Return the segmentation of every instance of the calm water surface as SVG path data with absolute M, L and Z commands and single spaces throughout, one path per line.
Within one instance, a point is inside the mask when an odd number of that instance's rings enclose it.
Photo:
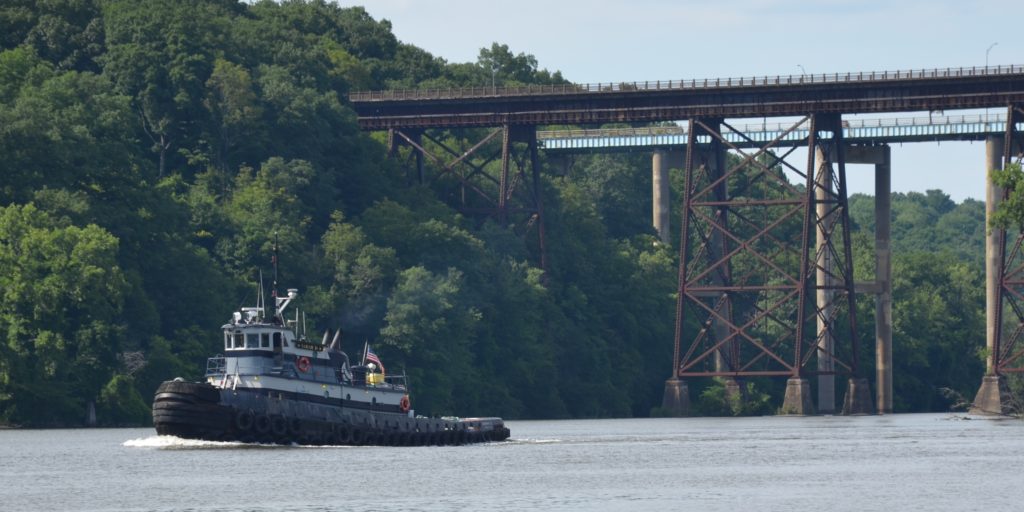
M 151 429 L 0 431 L 0 511 L 64 510 L 307 511 L 347 510 L 428 511 L 455 510 L 692 510 L 707 511 L 1022 510 L 1024 499 L 1024 421 L 972 419 L 946 414 L 873 417 L 781 417 L 722 419 L 701 418 L 510 422 L 512 441 L 462 447 L 278 447 L 185 441 L 156 435 Z

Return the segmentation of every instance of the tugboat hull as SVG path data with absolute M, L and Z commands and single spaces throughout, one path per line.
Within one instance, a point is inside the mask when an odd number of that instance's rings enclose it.
M 506 440 L 511 433 L 500 418 L 443 419 L 410 417 L 405 414 L 329 403 L 300 396 L 288 396 L 271 390 L 218 388 L 206 383 L 187 382 L 177 379 L 164 382 L 157 391 L 152 410 L 154 425 L 158 434 L 192 439 L 289 444 L 332 445 L 381 445 L 398 446 L 453 445 Z

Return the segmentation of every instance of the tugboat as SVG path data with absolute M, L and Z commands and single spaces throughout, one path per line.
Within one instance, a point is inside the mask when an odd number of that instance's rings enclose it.
M 267 318 L 261 291 L 255 307 L 242 307 L 223 328 L 224 354 L 208 358 L 205 382 L 188 382 L 180 378 L 163 382 L 157 390 L 152 408 L 153 421 L 158 434 L 200 440 L 313 445 L 374 445 L 397 446 L 454 445 L 506 440 L 511 434 L 501 418 L 429 418 L 416 415 L 412 407 L 405 375 L 387 375 L 379 357 L 365 344 L 361 364 L 353 365 L 340 347 L 341 329 L 328 344 L 329 330 L 320 342 L 307 340 L 297 309 L 294 320 L 284 318 L 284 312 L 298 295 L 297 289 L 289 289 L 285 297 L 277 297 L 275 280 L 272 315 Z

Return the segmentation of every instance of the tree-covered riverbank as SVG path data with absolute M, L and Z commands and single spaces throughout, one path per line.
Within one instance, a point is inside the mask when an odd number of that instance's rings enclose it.
M 407 368 L 420 412 L 435 414 L 473 413 L 518 418 L 645 416 L 658 405 L 671 360 L 677 251 L 657 243 L 650 225 L 650 157 L 640 154 L 579 157 L 570 169 L 545 163 L 542 187 L 547 235 L 547 270 L 541 271 L 536 241 L 492 220 L 459 214 L 444 180 L 418 185 L 396 160 L 387 158 L 381 136 L 360 132 L 345 97 L 350 90 L 563 82 L 562 74 L 541 68 L 537 59 L 496 43 L 472 63 L 451 63 L 395 38 L 388 21 L 372 19 L 364 10 L 315 1 L 241 3 L 229 0 L 154 2 L 123 0 L 37 2 L 17 0 L 0 7 L 0 404 L 0 423 L 34 426 L 84 425 L 93 409 L 99 425 L 145 424 L 151 396 L 160 381 L 177 376 L 197 378 L 220 346 L 219 327 L 239 305 L 253 303 L 261 271 L 268 272 L 275 233 L 281 249 L 281 285 L 300 289 L 310 330 L 345 329 L 345 349 L 356 354 L 368 340 L 392 369 Z M 984 339 L 982 268 L 983 207 L 975 200 L 956 205 L 939 191 L 894 197 L 894 313 L 897 410 L 942 410 L 950 405 L 939 389 L 948 387 L 969 396 L 980 382 Z M 851 198 L 859 274 L 870 275 L 870 197 Z M 873 307 L 864 301 L 860 335 L 870 340 Z M 446 133 L 445 143 L 464 150 L 473 143 L 462 134 Z M 778 402 L 781 382 L 757 381 L 756 386 Z M 698 405 L 705 413 L 719 411 L 711 392 Z M 694 384 L 696 396 L 711 383 Z

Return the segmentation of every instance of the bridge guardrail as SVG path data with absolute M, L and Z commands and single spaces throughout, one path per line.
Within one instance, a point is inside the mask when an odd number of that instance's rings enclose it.
M 584 84 L 530 85 L 524 86 L 484 86 L 449 88 L 385 90 L 381 91 L 357 91 L 349 94 L 350 101 L 358 102 L 404 100 L 421 100 L 502 97 L 558 94 L 603 93 L 634 91 L 690 90 L 734 87 L 791 86 L 814 84 L 874 82 L 896 80 L 921 80 L 1019 74 L 1024 73 L 1024 65 L 1001 65 L 997 66 L 869 72 L 852 72 L 842 73 L 726 78 Z
M 976 115 L 855 119 L 843 121 L 843 137 L 850 141 L 885 143 L 918 141 L 967 140 L 981 140 L 982 136 L 1005 133 L 1005 115 Z M 685 145 L 688 141 L 687 126 L 671 125 L 642 127 L 553 130 L 537 131 L 539 147 L 551 151 L 579 151 L 676 146 Z M 757 147 L 761 143 L 776 141 L 782 146 L 802 143 L 808 136 L 809 122 L 805 120 L 795 127 L 792 123 L 761 123 L 722 127 L 722 135 L 725 140 L 740 147 Z M 699 135 L 698 143 L 708 143 L 711 139 L 706 135 Z M 1015 129 L 1024 133 L 1024 123 L 1018 122 Z
M 997 124 L 1005 127 L 1006 118 L 1005 114 L 978 114 L 970 115 L 888 118 L 846 119 L 842 121 L 844 128 L 858 129 L 863 128 L 911 127 L 957 125 Z M 664 135 L 681 135 L 687 132 L 685 126 L 675 125 L 661 126 L 585 129 L 549 130 L 536 131 L 538 140 L 577 138 L 653 136 Z M 792 123 L 760 123 L 743 125 L 736 128 L 742 133 L 783 131 L 792 127 Z

